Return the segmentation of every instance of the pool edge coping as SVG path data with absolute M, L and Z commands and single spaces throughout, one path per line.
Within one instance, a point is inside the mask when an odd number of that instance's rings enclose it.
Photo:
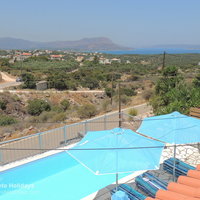
M 54 155 L 58 153 L 62 152 L 76 145 L 78 143 L 76 143 L 66 146 L 60 147 L 55 150 L 52 150 L 42 153 L 32 156 L 28 157 L 24 159 L 9 163 L 5 165 L 1 166 L 0 167 L 0 172 L 3 172 L 10 169 L 26 164 L 37 160 L 42 159 L 49 156 Z

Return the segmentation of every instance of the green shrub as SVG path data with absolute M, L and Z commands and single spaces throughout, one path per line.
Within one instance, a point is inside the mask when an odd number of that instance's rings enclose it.
M 153 95 L 153 91 L 151 90 L 148 90 L 144 91 L 143 95 L 142 95 L 144 99 L 148 101 L 151 97 Z
M 111 98 L 112 96 L 113 94 L 114 96 L 114 89 L 110 88 L 105 88 L 105 92 L 108 97 Z
M 51 110 L 51 108 L 48 102 L 45 101 L 40 99 L 36 99 L 29 101 L 29 103 L 27 109 L 28 113 L 31 115 L 40 115 L 43 111 L 47 111 Z
M 121 91 L 122 89 L 121 93 L 126 95 L 127 96 L 133 96 L 137 94 L 137 91 L 136 93 L 135 88 L 122 88 Z
M 0 99 L 0 109 L 5 110 L 7 105 L 7 101 L 4 99 Z
M 82 80 L 81 83 L 82 86 L 85 87 L 89 88 L 91 90 L 98 88 L 99 88 L 99 82 L 96 78 L 96 77 L 87 76 L 87 77 Z
M 66 84 L 63 80 L 59 80 L 59 79 L 54 82 L 55 89 L 62 90 L 68 89 L 67 85 Z
M 70 102 L 66 99 L 65 99 L 63 100 L 62 100 L 60 104 L 61 104 L 61 107 L 64 108 L 62 109 L 66 111 L 70 106 Z
M 111 105 L 111 101 L 108 99 L 107 99 L 103 101 L 102 105 L 102 109 L 104 112 L 108 112 L 112 110 Z
M 0 126 L 4 126 L 13 124 L 17 122 L 18 121 L 14 118 L 10 116 L 2 115 L 0 115 Z
M 138 113 L 138 111 L 136 109 L 132 108 L 130 110 L 129 108 L 128 114 L 132 116 L 136 116 Z
M 198 74 L 193 81 L 193 83 L 195 87 L 200 88 L 200 74 Z
M 131 100 L 131 98 L 125 95 L 121 95 L 121 103 L 125 105 L 129 103 Z
M 139 76 L 134 74 L 132 74 L 129 79 L 131 81 L 137 81 L 139 78 Z
M 61 106 L 57 105 L 53 105 L 55 106 L 51 106 L 51 111 L 59 113 L 64 111 L 64 110 Z
M 66 113 L 64 112 L 60 112 L 62 113 L 57 113 L 57 114 L 53 116 L 52 121 L 55 122 L 61 122 L 65 120 L 66 118 Z
M 54 119 L 53 119 L 58 113 L 55 111 L 46 111 L 42 112 L 39 116 L 33 116 L 30 120 L 31 123 L 36 123 L 41 122 L 45 123 L 46 122 L 54 122 Z
M 40 122 L 49 122 L 47 121 L 51 122 L 53 117 L 56 115 L 56 112 L 52 111 L 45 111 L 41 113 L 41 115 L 37 117 L 39 123 Z
M 80 117 L 81 118 L 90 118 L 96 115 L 97 114 L 97 110 L 95 106 L 90 104 L 86 104 L 82 106 L 78 109 L 79 118 Z
M 36 83 L 34 75 L 30 73 L 25 73 L 21 75 L 22 79 L 22 80 L 24 83 L 22 86 L 23 88 L 34 89 L 36 88 Z
M 121 104 L 126 105 L 130 102 L 131 102 L 131 97 L 129 97 L 125 95 L 121 95 Z M 114 95 L 114 100 L 118 105 L 119 101 L 119 98 L 117 94 L 115 97 Z

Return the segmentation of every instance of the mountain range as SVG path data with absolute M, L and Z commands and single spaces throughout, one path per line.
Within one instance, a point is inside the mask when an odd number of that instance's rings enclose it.
M 88 38 L 84 38 L 80 40 L 72 41 L 62 41 L 42 42 L 38 42 L 21 39 L 6 37 L 2 38 L 0 38 L 0 49 L 6 49 L 4 50 L 13 49 L 21 49 L 23 50 L 40 49 L 63 50 L 67 50 L 67 49 L 71 50 L 90 51 L 103 51 L 124 50 L 130 50 L 133 48 L 124 47 L 120 45 L 116 44 L 111 40 L 108 38 L 104 37 Z

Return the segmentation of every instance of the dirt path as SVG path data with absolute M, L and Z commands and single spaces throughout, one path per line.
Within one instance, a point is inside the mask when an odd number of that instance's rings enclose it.
M 0 72 L 3 80 L 5 82 L 14 82 L 17 80 L 13 77 L 12 77 L 6 73 L 4 72 Z

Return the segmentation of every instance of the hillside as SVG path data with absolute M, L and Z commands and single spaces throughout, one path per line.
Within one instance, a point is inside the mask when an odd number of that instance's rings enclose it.
M 0 38 L 0 49 L 56 49 L 54 50 L 59 49 L 61 50 L 66 49 L 74 50 L 87 51 L 107 50 L 130 50 L 130 48 L 121 46 L 117 44 L 116 44 L 111 40 L 108 38 L 103 37 L 91 38 L 84 38 L 80 40 L 74 41 L 62 41 L 42 42 L 38 42 L 20 39 L 14 38 L 10 38 L 6 37 L 8 38 Z

